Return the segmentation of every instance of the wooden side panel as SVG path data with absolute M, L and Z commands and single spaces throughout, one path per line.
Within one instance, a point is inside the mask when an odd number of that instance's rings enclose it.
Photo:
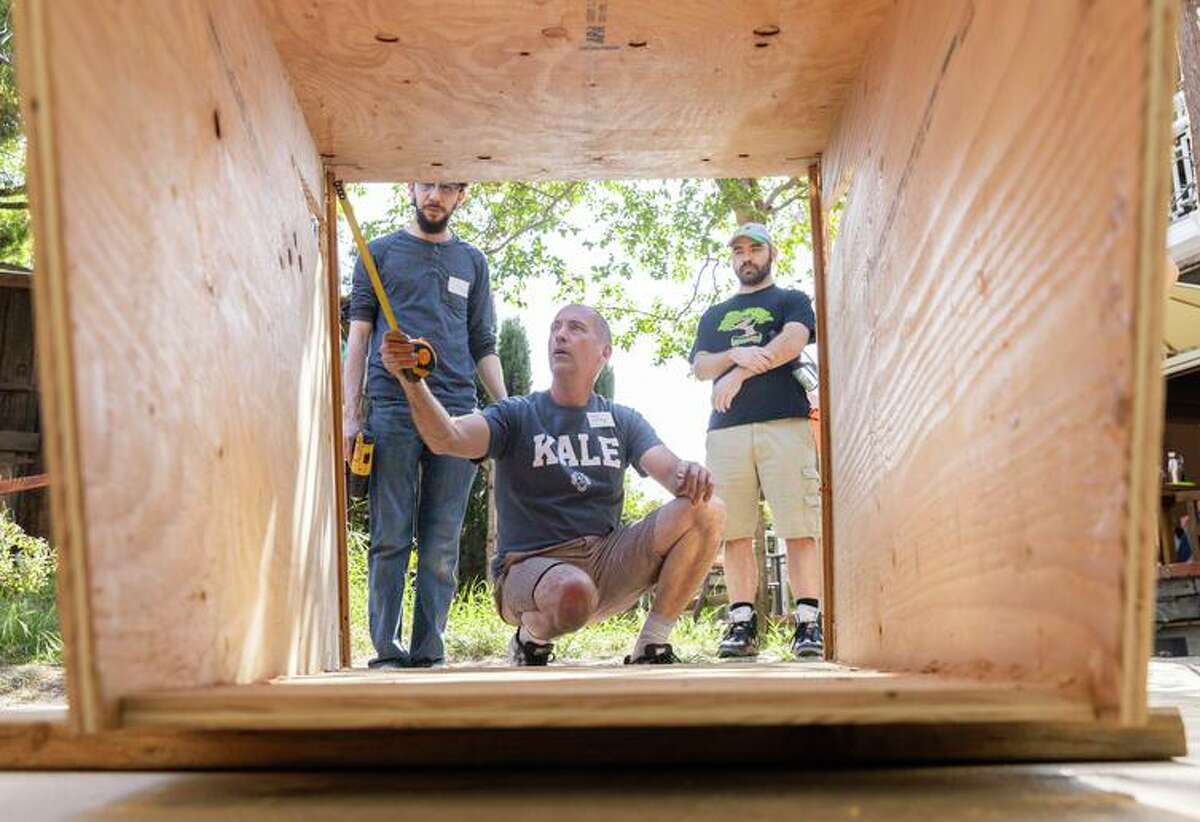
M 1140 290 L 1144 280 L 1161 272 L 1166 199 L 1155 166 L 1165 168 L 1166 144 L 1147 125 L 1170 90 L 1152 77 L 1162 44 L 1165 3 L 909 0 L 899 3 L 871 50 L 823 161 L 827 208 L 847 197 L 828 279 L 829 326 L 823 330 L 833 388 L 832 429 L 838 659 L 843 662 L 1084 687 L 1100 710 L 1134 723 L 1145 717 L 1145 700 L 1130 689 L 1144 671 L 1150 624 L 1142 593 L 1153 535 L 1145 493 L 1156 459 L 1145 451 L 1162 398 L 1147 376 L 1141 342 L 1161 333 L 1161 311 Z
M 58 255 L 39 256 L 39 272 L 62 301 L 62 313 L 46 316 L 74 364 L 55 425 L 74 423 L 78 438 L 76 462 L 51 459 L 56 482 L 79 483 L 80 497 L 67 512 L 81 526 L 69 535 L 93 642 L 84 652 L 96 675 L 102 712 L 124 693 L 145 688 L 245 682 L 336 665 L 337 617 L 334 456 L 329 387 L 331 382 L 330 309 L 321 243 L 323 181 L 321 163 L 257 5 L 229 0 L 114 3 L 101 14 L 86 0 L 29 0 L 43 26 L 38 41 L 50 96 L 33 107 L 35 123 L 51 135 L 44 152 L 54 160 L 57 192 L 37 187 L 32 199 L 53 199 L 53 212 L 43 210 L 37 238 L 58 239 Z

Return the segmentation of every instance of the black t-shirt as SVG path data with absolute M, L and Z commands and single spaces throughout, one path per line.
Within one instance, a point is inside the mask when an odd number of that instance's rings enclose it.
M 593 394 L 585 407 L 564 407 L 555 403 L 548 392 L 537 392 L 526 396 L 510 397 L 481 411 L 490 428 L 489 455 L 496 460 L 496 495 L 498 535 L 497 561 L 509 552 L 535 550 L 586 535 L 608 535 L 619 523 L 624 497 L 624 471 L 628 465 L 644 475 L 639 463 L 644 453 L 661 442 L 649 423 L 638 412 Z
M 690 355 L 692 361 L 699 352 L 720 353 L 738 346 L 765 346 L 779 334 L 787 322 L 799 322 L 809 329 L 811 342 L 815 340 L 815 319 L 810 299 L 801 291 L 773 286 L 747 294 L 739 294 L 706 310 L 698 325 L 697 336 Z M 709 430 L 793 417 L 807 417 L 811 411 L 804 389 L 792 375 L 798 359 L 746 380 L 726 413 L 711 412 Z

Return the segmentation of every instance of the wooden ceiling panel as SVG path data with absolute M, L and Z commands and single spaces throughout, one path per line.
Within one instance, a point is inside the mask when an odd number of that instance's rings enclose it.
M 261 0 L 319 152 L 344 179 L 376 181 L 748 176 L 799 172 L 824 147 L 867 46 L 891 5 L 890 0 L 784 0 L 672 2 L 625 0 L 317 0 Z

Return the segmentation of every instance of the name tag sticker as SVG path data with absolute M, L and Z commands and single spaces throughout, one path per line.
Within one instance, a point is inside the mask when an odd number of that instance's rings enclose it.
M 468 297 L 470 287 L 470 283 L 463 279 L 450 275 L 448 283 L 448 290 L 452 293 L 464 298 Z
M 590 427 L 597 428 L 613 428 L 615 425 L 611 412 L 605 411 L 599 412 L 587 412 L 587 418 Z

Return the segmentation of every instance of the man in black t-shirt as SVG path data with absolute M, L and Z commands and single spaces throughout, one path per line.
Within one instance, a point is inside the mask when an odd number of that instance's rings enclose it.
M 400 380 L 419 433 L 433 452 L 477 460 L 489 456 L 496 460 L 496 500 L 498 519 L 498 553 L 490 570 L 497 609 L 504 620 L 518 629 L 509 645 L 512 659 L 517 665 L 546 665 L 554 638 L 631 607 L 644 592 L 657 585 L 652 608 L 626 664 L 660 664 L 677 662 L 669 641 L 671 629 L 710 568 L 724 524 L 724 505 L 713 494 L 712 476 L 704 466 L 677 459 L 638 412 L 595 395 L 593 383 L 612 353 L 610 327 L 593 308 L 572 304 L 560 310 L 551 325 L 549 351 L 552 380 L 550 390 L 505 400 L 478 412 L 452 417 L 424 383 Z M 626 467 L 651 476 L 677 498 L 634 524 L 620 526 Z M 388 333 L 381 351 L 382 364 L 393 374 L 415 365 L 411 344 L 399 333 Z
M 701 318 L 691 356 L 695 377 L 714 382 L 705 460 L 728 509 L 725 532 L 725 576 L 730 599 L 729 624 L 718 651 L 720 657 L 750 657 L 758 654 L 757 619 L 753 606 L 759 573 L 751 544 L 757 523 L 760 489 L 769 504 L 776 533 L 787 540 L 789 585 L 796 600 L 796 630 L 791 647 L 798 658 L 824 655 L 819 605 L 822 565 L 815 539 L 820 533 L 820 484 L 814 440 L 808 418 L 810 410 L 805 390 L 794 375 L 802 349 L 815 338 L 815 319 L 809 298 L 800 291 L 776 287 L 770 274 L 775 251 L 765 226 L 751 222 L 740 227 L 730 241 L 733 267 L 741 286 L 732 298 L 709 308 Z

